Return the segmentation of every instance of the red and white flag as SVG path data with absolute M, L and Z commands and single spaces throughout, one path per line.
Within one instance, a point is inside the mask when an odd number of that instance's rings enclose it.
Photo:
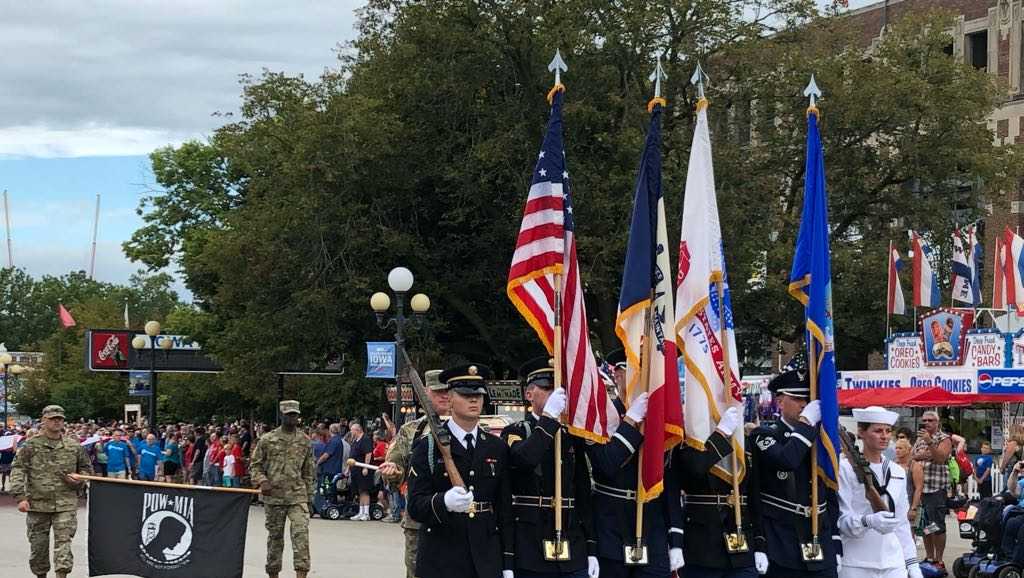
M 536 332 L 550 354 L 554 356 L 556 309 L 561 311 L 563 380 L 568 399 L 567 408 L 569 430 L 572 434 L 598 442 L 606 442 L 618 424 L 618 415 L 599 375 L 597 363 L 590 345 L 588 323 L 577 261 L 573 211 L 562 141 L 561 120 L 562 90 L 555 90 L 548 127 L 534 172 L 506 288 L 508 297 Z M 556 297 L 556 281 L 561 283 L 560 301 Z
M 1001 238 L 997 236 L 995 240 L 995 249 L 993 263 L 993 288 L 992 307 L 995 309 L 1006 309 L 1007 305 L 1006 298 L 1006 284 L 1005 267 L 1006 261 L 1003 246 L 1003 242 Z
M 60 321 L 64 328 L 69 328 L 75 326 L 76 322 L 68 310 L 61 304 L 59 304 L 58 312 Z
M 697 105 L 697 118 L 690 155 L 683 210 L 676 298 L 675 338 L 685 363 L 685 432 L 688 445 L 702 450 L 726 408 L 743 404 L 731 304 L 716 195 L 711 146 L 708 127 L 707 100 L 701 99 Z M 712 468 L 712 473 L 727 481 L 732 479 L 732 458 L 722 460 Z M 737 456 L 744 455 L 743 429 L 738 428 L 732 442 Z M 739 460 L 739 475 L 742 480 L 744 473 L 743 460 Z M 723 299 L 719 299 L 719 282 L 722 286 Z M 722 342 L 724 322 L 726 343 Z
M 1007 226 L 1004 231 L 1003 246 L 1005 296 L 1006 306 L 1012 306 L 1016 309 L 1018 316 L 1024 315 L 1024 240 Z
M 903 267 L 899 252 L 890 241 L 888 276 L 888 288 L 887 311 L 889 315 L 906 315 L 906 310 L 905 301 L 900 279 L 899 274 Z

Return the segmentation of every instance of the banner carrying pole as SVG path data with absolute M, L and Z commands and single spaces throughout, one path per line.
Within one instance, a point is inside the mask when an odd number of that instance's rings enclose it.
M 562 514 L 562 431 L 563 415 L 558 415 L 558 428 L 554 437 L 554 487 L 552 505 L 554 509 L 554 541 L 545 540 L 543 545 L 545 559 L 551 561 L 568 561 L 570 553 L 568 545 L 562 538 L 563 525 Z M 562 334 L 562 276 L 559 272 L 554 277 L 554 325 L 553 329 L 554 369 L 554 389 L 563 388 L 563 357 Z
M 644 502 L 639 498 L 643 487 L 643 453 L 642 446 L 637 449 L 637 479 L 635 525 L 635 543 L 633 547 L 626 546 L 626 563 L 636 565 L 647 564 L 647 550 L 643 540 Z M 651 304 L 645 311 L 644 333 L 641 348 L 640 383 L 642 387 L 638 393 L 649 392 L 650 383 L 651 347 L 653 335 L 653 305 L 655 297 L 653 289 L 649 297 Z M 646 420 L 640 423 L 639 430 L 642 437 Z M 643 443 L 652 443 L 651 440 L 644 440 Z
M 735 534 L 726 533 L 726 545 L 730 552 L 744 552 L 749 550 L 743 532 L 739 472 L 741 459 L 746 459 L 739 456 L 734 445 L 731 455 L 731 464 L 732 474 L 731 478 L 733 511 L 736 530 Z M 724 279 L 720 277 L 715 281 L 719 304 L 720 340 L 723 352 L 723 360 L 724 388 L 726 395 L 732 397 L 731 352 L 729 348 L 728 330 L 726 320 L 726 312 L 724 288 Z M 730 445 L 734 442 L 736 435 L 734 430 L 730 440 Z
M 256 489 L 242 488 L 234 488 L 181 484 L 162 482 L 110 478 L 92 475 L 81 474 L 77 474 L 76 477 L 83 480 L 156 487 L 160 487 L 183 490 L 202 490 L 235 493 L 259 494 L 260 490 Z
M 893 266 L 892 261 L 893 243 L 891 239 L 889 242 L 889 250 L 887 256 L 887 278 L 886 307 L 886 340 L 888 341 L 891 335 L 891 311 L 890 299 L 892 299 L 892 284 L 891 275 Z

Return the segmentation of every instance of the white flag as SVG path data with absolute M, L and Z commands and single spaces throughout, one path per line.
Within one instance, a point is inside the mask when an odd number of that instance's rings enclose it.
M 709 436 L 713 433 L 722 414 L 728 407 L 742 403 L 734 329 L 716 196 L 706 100 L 702 99 L 697 104 L 697 118 L 689 162 L 683 210 L 676 303 L 676 326 L 677 342 L 685 362 L 685 431 L 687 444 L 702 450 Z M 731 458 L 723 460 L 711 471 L 725 480 L 732 481 Z M 737 456 L 743 456 L 743 429 L 738 427 L 732 441 Z M 724 305 L 719 298 L 719 282 L 723 285 Z M 725 344 L 721 343 L 723 320 L 725 325 Z M 728 359 L 726 363 L 723 345 L 727 345 Z M 739 476 L 744 473 L 741 459 Z M 726 387 L 727 374 L 730 387 Z
M 125 329 L 130 329 L 129 314 L 128 307 L 128 303 L 126 300 L 124 311 L 124 323 Z

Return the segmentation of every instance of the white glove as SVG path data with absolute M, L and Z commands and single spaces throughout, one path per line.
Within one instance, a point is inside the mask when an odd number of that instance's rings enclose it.
M 587 556 L 588 568 L 587 572 L 588 578 L 599 578 L 600 570 L 599 563 L 597 558 L 593 556 Z
M 799 416 L 803 418 L 812 426 L 816 426 L 821 420 L 821 409 L 819 400 L 813 400 L 807 404 Z
M 647 413 L 648 399 L 648 393 L 644 392 L 635 398 L 632 402 L 626 414 L 626 416 L 638 424 L 643 421 Z
M 514 572 L 511 570 L 503 570 L 502 573 L 502 578 L 514 578 Z
M 444 502 L 447 509 L 452 512 L 464 513 L 468 512 L 473 501 L 473 494 L 461 486 L 454 486 L 444 494 Z
M 739 406 L 732 406 L 725 411 L 717 425 L 716 429 L 725 437 L 728 438 L 733 434 L 738 426 L 742 423 L 743 417 Z
M 758 574 L 762 575 L 766 574 L 769 566 L 769 562 L 768 558 L 766 554 L 762 552 L 755 552 L 754 557 L 755 567 Z
M 911 565 L 907 567 L 908 574 L 908 578 L 924 578 L 921 570 L 919 564 L 915 562 Z
M 889 512 L 876 512 L 862 517 L 862 523 L 866 526 L 882 534 L 888 534 L 893 532 L 900 523 L 896 516 Z
M 543 414 L 548 416 L 557 420 L 564 411 L 567 403 L 566 393 L 564 388 L 557 388 L 551 393 L 546 402 L 543 409 Z
M 841 571 L 842 567 L 842 556 L 838 554 L 836 556 L 836 569 L 837 573 Z
M 671 548 L 669 551 L 670 569 L 673 571 L 677 570 L 683 567 L 685 563 L 684 561 L 683 552 L 682 548 Z

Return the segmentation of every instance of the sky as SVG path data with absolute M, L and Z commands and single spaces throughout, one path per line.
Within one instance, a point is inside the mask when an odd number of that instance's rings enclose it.
M 360 0 L 302 0 L 294 3 L 275 0 L 177 0 L 173 2 L 146 0 L 49 0 L 45 2 L 0 1 L 0 120 L 0 190 L 8 190 L 14 265 L 36 276 L 88 269 L 96 194 L 101 195 L 95 271 L 96 280 L 124 283 L 140 266 L 126 259 L 120 247 L 143 222 L 136 212 L 140 198 L 157 188 L 146 155 L 158 147 L 208 137 L 225 119 L 215 113 L 236 113 L 240 98 L 239 76 L 270 70 L 314 78 L 336 63 L 337 46 L 355 38 L 355 10 L 364 3 Z M 7 241 L 1 237 L 0 262 L 7 266 Z M 188 297 L 180 283 L 177 288 Z
M 364 0 L 173 0 L 120 0 L 23 2 L 0 0 L 0 109 L 0 190 L 8 190 L 13 262 L 33 275 L 60 275 L 76 269 L 88 270 L 96 195 L 101 194 L 95 269 L 96 280 L 123 283 L 141 267 L 125 258 L 120 246 L 144 223 L 135 212 L 141 197 L 157 189 L 146 155 L 158 147 L 208 137 L 225 119 L 217 113 L 236 113 L 240 98 L 239 76 L 269 70 L 315 78 L 327 67 L 335 67 L 337 46 L 355 38 L 355 11 Z M 7 244 L 0 236 L 0 264 L 7 266 Z M 176 287 L 185 299 L 191 298 L 179 280 Z M 868 4 L 866 0 L 851 0 L 851 9 Z

